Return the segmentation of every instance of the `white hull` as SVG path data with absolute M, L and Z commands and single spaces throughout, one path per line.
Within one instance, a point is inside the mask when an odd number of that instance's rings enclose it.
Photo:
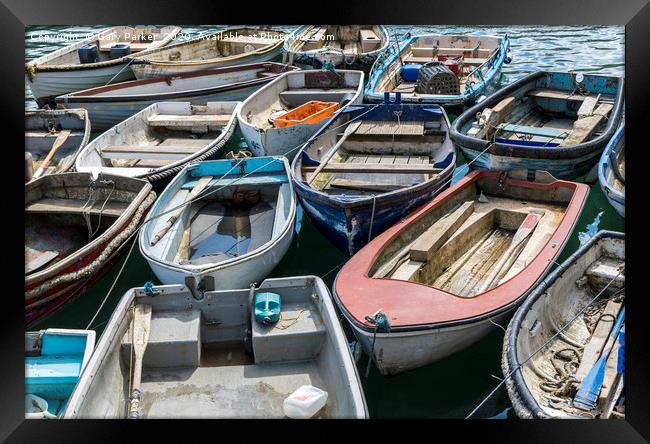
M 494 318 L 483 320 L 462 325 L 405 332 L 377 333 L 374 348 L 374 362 L 382 375 L 393 375 L 430 364 L 453 354 L 473 344 L 485 336 L 496 327 L 492 322 L 500 324 L 510 315 L 511 310 Z M 367 355 L 372 351 L 373 333 L 360 329 L 350 322 L 354 333 Z

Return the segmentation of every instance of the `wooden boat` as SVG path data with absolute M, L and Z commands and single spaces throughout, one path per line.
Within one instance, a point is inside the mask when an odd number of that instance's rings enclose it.
M 296 212 L 296 201 L 289 175 L 289 164 L 283 157 L 263 157 L 199 162 L 188 165 L 172 180 L 152 208 L 152 220 L 145 224 L 139 235 L 140 250 L 162 284 L 185 284 L 194 292 L 248 287 L 251 282 L 261 282 L 283 257 L 290 245 L 293 236 Z M 192 202 L 175 209 L 190 198 Z
M 217 157 L 236 129 L 235 113 L 241 102 L 207 102 L 205 106 L 193 105 L 189 102 L 161 102 L 151 105 L 97 137 L 79 154 L 75 164 L 77 171 L 88 172 L 101 172 L 145 179 L 153 183 L 156 190 L 160 192 L 166 183 L 188 163 Z
M 625 342 L 616 340 L 609 356 L 604 355 L 605 369 L 602 387 L 595 389 L 598 407 L 593 410 L 584 410 L 576 407 L 573 400 L 579 386 L 586 378 L 605 345 L 615 320 L 623 307 L 625 296 L 625 237 L 623 233 L 601 231 L 583 245 L 539 284 L 513 316 L 504 338 L 502 368 L 505 375 L 513 374 L 505 383 L 516 414 L 522 418 L 590 418 L 625 417 L 616 411 L 612 411 L 622 388 L 622 378 L 617 378 L 618 347 Z M 547 341 L 549 345 L 539 350 Z M 599 298 L 591 302 L 601 292 Z
M 276 127 L 273 122 L 274 118 L 311 101 L 337 102 L 342 109 L 349 104 L 360 104 L 363 99 L 364 74 L 360 71 L 339 70 L 335 72 L 312 70 L 285 73 L 260 89 L 244 100 L 237 116 L 241 132 L 253 154 L 257 156 L 274 155 L 284 155 L 291 160 L 303 144 L 323 126 L 328 119 L 324 119 L 311 123 L 307 122 L 286 127 Z
M 436 105 L 388 103 L 380 105 L 359 105 L 348 108 L 326 124 L 304 147 L 294 161 L 292 167 L 292 179 L 302 207 L 320 231 L 342 251 L 351 256 L 369 241 L 449 185 L 455 166 L 455 149 L 448 136 L 450 124 L 444 109 Z
M 373 357 L 378 370 L 386 376 L 426 365 L 450 355 L 476 342 L 507 317 L 544 276 L 560 253 L 578 219 L 589 192 L 588 185 L 556 180 L 543 171 L 535 174 L 520 170 L 504 174 L 487 171 L 475 171 L 378 236 L 350 259 L 340 271 L 334 283 L 333 292 L 338 305 L 367 354 Z
M 472 168 L 508 171 L 512 169 L 523 168 L 544 170 L 559 178 L 574 179 L 588 172 L 596 164 L 603 149 L 614 133 L 623 111 L 624 87 L 624 78 L 606 76 L 586 75 L 580 80 L 575 73 L 549 72 L 539 71 L 526 76 L 511 84 L 461 114 L 452 127 L 450 136 Z
M 245 99 L 252 93 L 284 72 L 297 70 L 298 68 L 276 63 L 269 62 L 212 69 L 168 77 L 124 82 L 118 84 L 99 87 L 67 94 L 56 98 L 57 106 L 65 108 L 83 108 L 87 109 L 95 130 L 105 131 L 156 102 L 179 101 L 188 101 L 193 105 L 204 105 L 208 102 L 223 101 L 239 101 Z
M 83 109 L 71 109 L 67 110 L 38 110 L 25 112 L 25 149 L 28 174 L 25 179 L 27 181 L 32 180 L 34 174 L 42 167 L 42 175 L 69 171 L 73 166 L 78 153 L 85 147 L 89 140 L 91 131 L 91 127 L 87 111 Z M 47 158 L 47 164 L 42 165 Z
M 27 419 L 48 418 L 59 418 L 65 409 L 69 398 L 81 374 L 85 368 L 93 352 L 95 344 L 95 331 L 88 330 L 60 329 L 51 328 L 44 330 L 25 333 L 25 415 Z
M 250 299 L 251 290 L 247 288 L 206 292 L 203 299 L 198 300 L 182 285 L 162 285 L 153 289 L 135 288 L 126 293 L 115 310 L 80 381 L 70 399 L 63 418 L 126 418 L 129 411 L 130 369 L 131 339 L 134 308 L 151 306 L 150 332 L 142 357 L 142 378 L 139 387 L 139 418 L 283 418 L 283 400 L 301 385 L 312 385 L 328 392 L 327 402 L 316 418 L 366 418 L 368 414 L 356 367 L 329 293 L 322 280 L 315 276 L 266 279 L 256 292 L 269 291 L 281 295 L 282 313 L 278 323 L 268 327 L 251 320 Z M 252 353 L 245 352 L 248 346 L 252 346 Z
M 321 69 L 324 63 L 329 63 L 338 68 L 361 70 L 367 73 L 379 55 L 387 49 L 390 43 L 390 38 L 386 27 L 382 25 L 304 25 L 290 33 L 283 46 L 283 61 L 305 69 Z
M 148 182 L 136 179 L 104 174 L 95 180 L 89 173 L 68 173 L 43 176 L 25 185 L 25 308 L 26 324 L 31 325 L 44 319 L 62 306 L 80 295 L 125 251 L 124 246 L 141 223 L 156 197 Z
M 213 68 L 275 61 L 279 59 L 286 32 L 279 30 L 261 27 L 244 27 L 242 28 L 231 28 L 211 34 L 202 36 L 164 48 L 133 58 L 132 69 L 137 79 L 144 79 L 181 74 Z
M 115 26 L 107 29 L 86 39 L 59 49 L 26 63 L 26 80 L 37 103 L 42 106 L 53 101 L 55 97 L 66 93 L 133 79 L 134 75 L 124 57 L 111 58 L 111 48 L 118 44 L 125 44 L 130 47 L 131 55 L 135 54 L 142 55 L 149 51 L 166 45 L 174 39 L 182 28 L 175 26 L 168 26 L 160 28 L 146 27 Z M 88 44 L 96 45 L 99 53 L 97 63 L 82 63 L 79 57 L 78 50 Z
M 614 209 L 623 217 L 625 217 L 625 124 L 624 121 L 614 134 L 604 150 L 600 160 L 598 174 L 600 185 L 603 192 Z
M 385 52 L 375 63 L 371 70 L 365 92 L 365 100 L 369 103 L 383 102 L 384 92 L 401 93 L 403 102 L 424 103 L 433 103 L 443 105 L 466 105 L 493 91 L 499 81 L 502 65 L 511 61 L 508 37 L 453 35 L 412 35 L 408 34 L 398 43 L 399 51 L 392 49 Z M 403 78 L 402 67 L 412 67 L 420 65 L 417 78 L 421 81 L 419 86 L 415 79 Z M 425 70 L 426 64 L 430 64 L 429 69 Z

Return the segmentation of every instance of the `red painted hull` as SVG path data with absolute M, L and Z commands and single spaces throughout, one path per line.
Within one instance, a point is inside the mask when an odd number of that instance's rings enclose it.
M 348 320 L 356 327 L 368 331 L 375 327 L 364 319 L 379 310 L 388 315 L 391 329 L 404 331 L 439 327 L 472 322 L 490 315 L 498 314 L 514 307 L 546 273 L 568 239 L 581 212 L 589 192 L 588 185 L 559 180 L 549 183 L 541 183 L 505 178 L 504 183 L 509 186 L 539 189 L 552 191 L 561 188 L 572 193 L 564 214 L 558 226 L 542 249 L 523 270 L 499 286 L 470 298 L 462 297 L 420 283 L 384 278 L 369 278 L 369 271 L 383 250 L 394 241 L 413 223 L 421 219 L 434 208 L 452 199 L 458 191 L 474 185 L 479 179 L 499 176 L 503 173 L 487 171 L 474 171 L 453 186 L 377 237 L 348 261 L 338 274 L 334 290 L 338 304 Z

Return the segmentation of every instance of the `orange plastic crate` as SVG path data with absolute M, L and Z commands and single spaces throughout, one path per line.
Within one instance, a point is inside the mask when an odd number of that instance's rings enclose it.
M 339 109 L 339 104 L 336 102 L 310 101 L 272 120 L 276 128 L 281 128 L 304 123 L 316 123 L 333 115 Z

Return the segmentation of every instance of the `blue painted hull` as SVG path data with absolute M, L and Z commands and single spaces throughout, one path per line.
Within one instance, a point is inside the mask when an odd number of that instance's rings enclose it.
M 620 152 L 624 150 L 625 138 L 625 123 L 623 123 L 616 132 L 604 150 L 599 162 L 598 173 L 599 182 L 602 190 L 611 206 L 623 217 L 625 217 L 625 193 L 615 188 L 612 183 L 614 174 L 610 163 L 610 159 L 612 154 L 617 157 Z

